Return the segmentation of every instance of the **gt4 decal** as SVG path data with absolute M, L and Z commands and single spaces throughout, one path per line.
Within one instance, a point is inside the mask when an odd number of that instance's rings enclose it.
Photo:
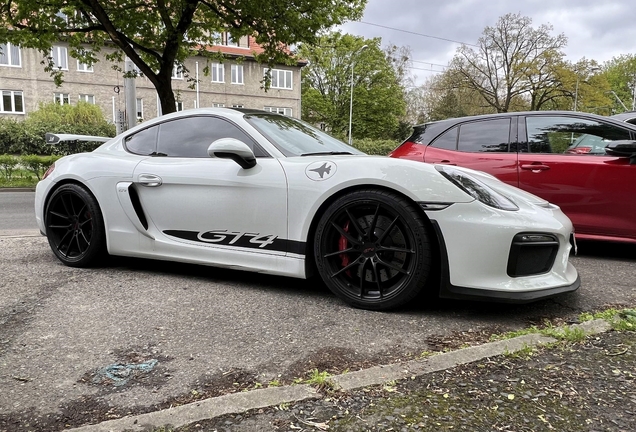
M 208 244 L 224 245 L 237 247 L 288 252 L 305 255 L 305 242 L 282 239 L 274 235 L 256 233 L 236 232 L 225 230 L 215 230 L 200 232 L 181 230 L 165 230 L 163 233 L 170 236 L 190 241 Z
M 233 232 L 229 232 L 226 230 L 214 230 L 206 232 L 199 233 L 197 237 L 202 242 L 214 243 L 232 245 L 237 243 L 242 238 L 249 238 L 249 243 L 251 244 L 258 245 L 259 248 L 263 248 L 274 243 L 277 236 L 273 235 L 263 235 L 256 233 Z

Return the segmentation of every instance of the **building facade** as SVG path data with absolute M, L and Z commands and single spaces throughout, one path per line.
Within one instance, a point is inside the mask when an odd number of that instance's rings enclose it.
M 57 88 L 50 74 L 44 71 L 42 53 L 32 49 L 25 49 L 9 44 L 0 44 L 0 116 L 10 116 L 20 118 L 37 109 L 40 103 L 55 102 L 62 104 L 72 104 L 82 101 L 98 105 L 102 110 L 106 118 L 116 123 L 122 120 L 122 114 L 125 110 L 124 79 L 121 72 L 114 69 L 112 63 L 104 57 L 115 49 L 106 47 L 99 54 L 99 62 L 93 65 L 83 64 L 69 55 L 69 47 L 62 42 L 54 46 L 50 54 L 56 66 L 64 72 L 64 83 Z M 300 62 L 293 66 L 281 66 L 272 69 L 272 85 L 266 92 L 263 88 L 262 80 L 267 70 L 266 65 L 255 62 L 254 55 L 262 49 L 249 37 L 242 38 L 238 43 L 232 43 L 230 37 L 224 37 L 229 43 L 211 48 L 223 53 L 224 60 L 215 62 L 202 57 L 189 57 L 185 63 L 190 78 L 198 78 L 198 85 L 193 89 L 188 79 L 178 68 L 174 67 L 172 82 L 178 110 L 200 107 L 240 107 L 262 109 L 300 118 L 301 106 L 300 70 L 304 63 Z M 135 79 L 137 112 L 135 114 L 140 122 L 161 115 L 161 109 L 155 88 L 147 78 L 142 76 Z M 117 65 L 124 71 L 124 62 Z M 202 73 L 208 67 L 209 74 Z

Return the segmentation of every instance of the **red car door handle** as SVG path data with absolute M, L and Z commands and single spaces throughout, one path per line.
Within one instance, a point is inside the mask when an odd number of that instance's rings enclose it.
M 440 164 L 451 165 L 456 166 L 456 164 L 454 163 L 452 163 L 448 160 L 443 160 L 438 163 Z
M 548 170 L 551 168 L 547 165 L 545 165 L 541 163 L 533 163 L 531 164 L 523 164 L 521 165 L 521 169 L 527 170 L 538 171 Z

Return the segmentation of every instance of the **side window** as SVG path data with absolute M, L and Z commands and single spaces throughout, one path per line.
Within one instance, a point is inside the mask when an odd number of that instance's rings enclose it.
M 537 116 L 526 118 L 526 123 L 529 148 L 530 153 L 547 153 L 604 155 L 606 143 L 616 140 L 630 140 L 630 131 L 616 126 L 582 118 L 570 117 L 560 117 Z
M 431 143 L 431 146 L 437 148 L 451 150 L 457 150 L 457 139 L 459 127 L 453 127 L 445 132 L 437 138 Z
M 150 155 L 156 153 L 157 137 L 159 126 L 154 126 L 143 130 L 130 136 L 125 139 L 125 147 L 129 152 L 140 155 Z
M 268 156 L 249 136 L 232 123 L 216 117 L 204 116 L 177 119 L 160 124 L 159 138 L 156 152 L 172 157 L 205 158 L 209 157 L 207 150 L 211 143 L 222 138 L 235 138 L 247 144 L 254 152 L 256 157 Z
M 510 118 L 503 118 L 462 124 L 459 131 L 459 137 L 458 150 L 465 152 L 508 152 L 508 145 L 510 133 Z

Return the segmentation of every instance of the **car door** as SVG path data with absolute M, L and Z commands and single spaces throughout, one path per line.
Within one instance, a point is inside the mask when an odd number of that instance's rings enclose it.
M 633 198 L 633 186 L 636 182 L 636 165 L 629 165 L 629 158 L 622 158 L 606 155 L 598 151 L 598 142 L 607 143 L 614 140 L 628 140 L 633 137 L 628 129 L 575 115 L 529 115 L 520 120 L 520 131 L 526 138 L 527 145 L 521 148 L 519 155 L 519 187 L 558 205 L 570 217 L 578 233 L 592 236 L 636 238 L 636 224 L 633 219 L 636 212 L 636 202 Z M 591 150 L 585 153 L 577 152 L 575 146 L 590 144 Z
M 499 118 L 468 122 L 457 125 L 443 133 L 431 142 L 426 148 L 424 156 L 424 162 L 454 165 L 471 168 L 489 173 L 514 186 L 518 186 L 517 156 L 516 152 L 509 152 L 509 141 L 516 141 L 516 124 L 512 124 L 511 117 Z
M 198 116 L 167 121 L 144 133 L 156 140 L 156 149 L 153 157 L 145 159 L 137 165 L 133 177 L 141 206 L 150 222 L 148 231 L 153 230 L 156 237 L 182 243 L 190 247 L 215 247 L 248 250 L 255 252 L 280 254 L 286 252 L 276 245 L 281 243 L 276 239 L 287 239 L 287 183 L 282 167 L 276 159 L 270 157 L 240 128 L 227 120 L 212 116 Z M 257 157 L 257 165 L 250 169 L 243 169 L 233 160 L 208 157 L 207 148 L 212 142 L 221 138 L 236 138 L 249 145 Z M 140 147 L 134 135 L 126 140 L 128 149 Z

